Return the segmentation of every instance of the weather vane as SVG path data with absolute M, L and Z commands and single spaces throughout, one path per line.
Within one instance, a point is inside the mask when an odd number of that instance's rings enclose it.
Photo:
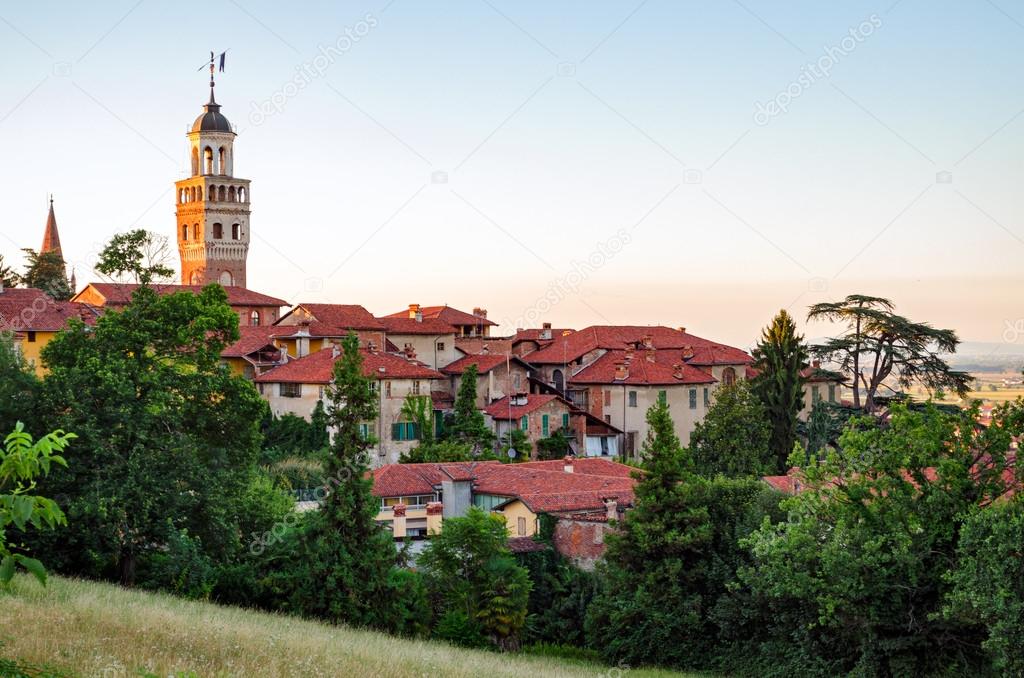
M 211 91 L 214 86 L 214 79 L 215 65 L 219 60 L 219 72 L 224 72 L 225 68 L 225 58 L 227 49 L 219 54 L 219 57 L 215 55 L 214 51 L 210 51 L 210 58 L 208 64 L 205 63 L 196 70 L 200 71 L 208 65 L 210 74 L 210 81 Z

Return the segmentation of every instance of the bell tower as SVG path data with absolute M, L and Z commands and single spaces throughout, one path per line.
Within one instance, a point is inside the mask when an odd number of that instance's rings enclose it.
M 236 136 L 229 121 L 221 112 L 214 95 L 214 63 L 210 61 L 210 97 L 201 115 L 197 117 L 188 134 L 190 158 L 190 176 L 175 183 L 176 191 L 177 242 L 181 261 L 181 284 L 200 285 L 217 282 L 224 286 L 246 287 L 246 262 L 250 238 L 249 226 L 250 210 L 249 180 L 235 177 L 233 165 L 233 143 Z

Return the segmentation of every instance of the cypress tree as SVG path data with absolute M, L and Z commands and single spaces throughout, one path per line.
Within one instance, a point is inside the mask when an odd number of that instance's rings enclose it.
M 768 327 L 763 330 L 761 339 L 753 352 L 754 361 L 753 366 L 760 372 L 753 381 L 754 391 L 764 404 L 771 427 L 771 447 L 778 471 L 784 473 L 797 436 L 797 417 L 803 406 L 803 382 L 801 371 L 807 363 L 808 355 L 802 336 L 797 334 L 794 320 L 786 310 L 780 310 Z

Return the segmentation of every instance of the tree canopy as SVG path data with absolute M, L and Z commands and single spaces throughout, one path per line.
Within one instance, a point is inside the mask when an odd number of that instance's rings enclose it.
M 798 416 L 804 404 L 802 370 L 807 365 L 808 353 L 801 335 L 797 334 L 794 320 L 786 310 L 780 310 L 768 327 L 763 330 L 761 338 L 753 353 L 753 367 L 759 372 L 752 382 L 753 391 L 762 400 L 771 428 L 771 449 L 775 460 L 774 467 L 777 472 L 783 472 L 797 438 L 797 424 Z

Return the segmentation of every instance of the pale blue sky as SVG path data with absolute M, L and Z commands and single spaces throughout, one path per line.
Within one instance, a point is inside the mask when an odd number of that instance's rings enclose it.
M 0 3 L 0 180 L 6 210 L 0 229 L 0 253 L 19 262 L 19 248 L 40 245 L 48 192 L 54 192 L 64 250 L 85 283 L 95 248 L 116 232 L 140 226 L 174 237 L 172 183 L 186 168 L 185 132 L 207 97 L 206 73 L 196 71 L 211 50 L 231 49 L 216 91 L 224 112 L 237 127 L 235 174 L 253 180 L 249 287 L 289 299 L 360 303 L 381 314 L 411 303 L 484 306 L 507 329 L 519 324 L 666 323 L 746 347 L 776 310 L 785 306 L 801 317 L 807 304 L 859 290 L 891 296 L 905 313 L 958 329 L 967 339 L 997 341 L 1024 312 L 1020 299 L 1024 253 L 1024 87 L 1024 4 L 1020 0 L 821 2 L 513 2 L 498 0 L 285 3 L 244 0 L 169 3 L 132 0 L 101 3 Z M 343 51 L 302 89 L 279 98 L 299 70 L 340 39 Z M 842 45 L 852 29 L 858 37 L 825 75 L 799 80 L 806 67 Z M 794 94 L 784 113 L 754 121 L 757 110 L 788 88 Z M 253 112 L 276 95 L 281 105 L 269 115 Z M 345 30 L 365 34 L 349 43 Z M 600 266 L 580 266 L 591 254 Z

